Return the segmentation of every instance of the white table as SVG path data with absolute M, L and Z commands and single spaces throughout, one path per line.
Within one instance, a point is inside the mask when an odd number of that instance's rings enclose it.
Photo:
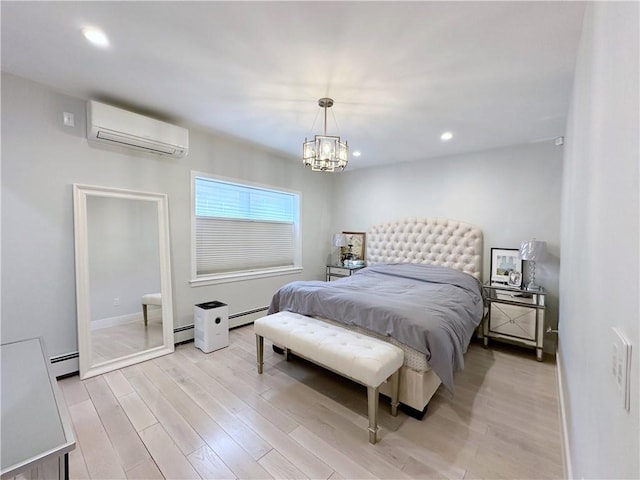
M 1 439 L 2 451 L 1 458 L 1 479 L 10 478 L 41 463 L 53 458 L 58 458 L 59 470 L 59 478 L 68 479 L 68 452 L 75 448 L 75 440 L 66 405 L 56 382 L 50 373 L 48 359 L 45 355 L 41 339 L 36 338 L 1 345 Z

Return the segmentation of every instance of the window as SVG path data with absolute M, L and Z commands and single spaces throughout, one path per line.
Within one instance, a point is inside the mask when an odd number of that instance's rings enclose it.
M 300 197 L 298 193 L 272 189 L 268 187 L 249 185 L 192 174 L 194 197 L 193 220 L 194 240 L 194 283 L 211 283 L 211 281 L 241 279 L 251 276 L 271 275 L 300 269 L 300 246 L 299 209 Z

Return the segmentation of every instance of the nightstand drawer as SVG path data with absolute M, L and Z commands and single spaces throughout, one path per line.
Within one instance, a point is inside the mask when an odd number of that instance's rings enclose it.
M 354 266 L 329 265 L 328 265 L 327 264 L 326 271 L 326 281 L 331 281 L 336 280 L 353 275 L 357 270 L 364 268 L 364 265 Z
M 328 271 L 329 275 L 338 276 L 349 276 L 351 272 L 349 268 L 333 267 L 333 266 L 328 268 Z
M 528 340 L 535 341 L 536 337 L 536 310 L 529 308 L 506 304 L 492 303 L 491 306 L 489 332 Z
M 536 304 L 537 300 L 537 294 L 526 294 L 515 292 L 499 291 L 495 291 L 495 298 L 498 300 L 503 300 L 519 302 L 523 303 Z

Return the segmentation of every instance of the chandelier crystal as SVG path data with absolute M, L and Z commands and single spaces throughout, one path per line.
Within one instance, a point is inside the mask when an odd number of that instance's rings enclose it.
M 339 172 L 345 169 L 348 162 L 348 145 L 346 141 L 342 142 L 339 136 L 330 136 L 326 134 L 327 126 L 327 109 L 333 105 L 333 99 L 329 98 L 321 98 L 318 102 L 319 106 L 324 109 L 324 135 L 315 135 L 313 140 L 305 140 L 303 144 L 303 162 L 306 167 L 311 167 L 312 171 L 331 172 Z

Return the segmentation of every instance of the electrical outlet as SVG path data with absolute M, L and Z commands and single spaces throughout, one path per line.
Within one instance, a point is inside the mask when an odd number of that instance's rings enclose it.
M 120 302 L 119 298 L 114 298 L 113 301 L 113 305 L 116 306 L 120 306 Z
M 612 357 L 612 373 L 615 379 L 616 386 L 622 399 L 625 410 L 630 410 L 630 386 L 631 374 L 630 376 L 632 346 L 630 342 L 623 332 L 617 328 L 612 328 L 613 334 Z

